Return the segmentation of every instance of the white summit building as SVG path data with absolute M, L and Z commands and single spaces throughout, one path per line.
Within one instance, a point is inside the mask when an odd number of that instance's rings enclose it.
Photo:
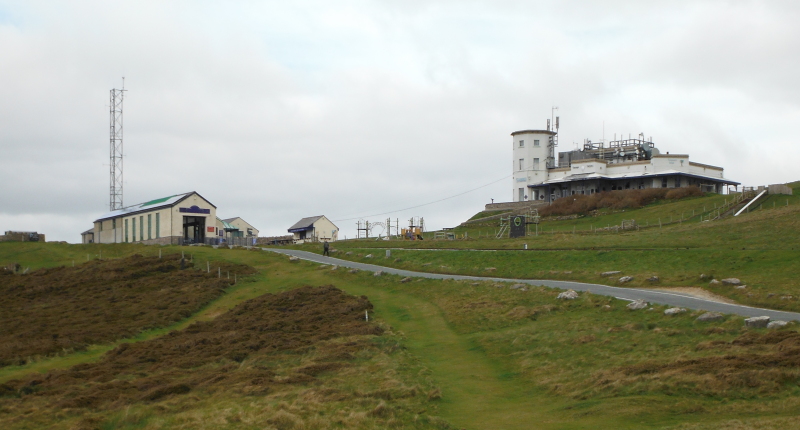
M 722 193 L 727 185 L 739 186 L 739 183 L 724 178 L 723 168 L 689 161 L 689 155 L 662 153 L 642 133 L 636 138 L 614 140 L 605 144 L 585 141 L 582 149 L 559 153 L 556 165 L 555 149 L 558 144 L 557 119 L 555 131 L 550 131 L 550 121 L 546 130 L 522 130 L 511 133 L 513 149 L 513 202 L 536 201 L 548 201 L 575 194 L 592 194 L 605 191 L 628 189 L 659 188 L 675 188 L 692 185 L 700 187 L 703 191 Z

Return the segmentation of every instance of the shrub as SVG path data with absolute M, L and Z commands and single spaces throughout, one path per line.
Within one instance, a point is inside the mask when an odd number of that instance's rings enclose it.
M 632 189 L 628 190 L 607 191 L 590 195 L 573 195 L 555 200 L 552 204 L 539 210 L 539 214 L 543 216 L 559 216 L 575 214 L 584 214 L 597 209 L 608 208 L 617 210 L 624 209 L 636 209 L 650 204 L 658 200 L 668 199 L 672 200 L 690 197 L 702 196 L 703 192 L 696 186 L 683 187 L 670 189 L 664 188 Z

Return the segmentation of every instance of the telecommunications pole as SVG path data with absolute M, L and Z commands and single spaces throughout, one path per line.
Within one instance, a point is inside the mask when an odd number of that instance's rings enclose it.
M 123 79 L 122 89 L 111 89 L 110 92 L 110 210 L 112 211 L 123 208 L 123 96 L 125 91 L 124 86 L 124 76 Z

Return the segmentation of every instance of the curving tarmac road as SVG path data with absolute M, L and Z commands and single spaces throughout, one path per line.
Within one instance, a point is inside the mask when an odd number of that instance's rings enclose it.
M 264 250 L 296 257 L 317 263 L 335 265 L 373 272 L 378 271 L 408 277 L 420 277 L 432 279 L 445 279 L 483 281 L 512 282 L 589 292 L 631 301 L 641 299 L 651 303 L 656 303 L 665 305 L 740 315 L 745 317 L 762 316 L 769 316 L 771 320 L 800 321 L 800 313 L 765 309 L 733 304 L 721 303 L 685 295 L 667 292 L 643 289 L 615 287 L 597 284 L 564 281 L 468 276 L 421 272 L 412 271 L 350 261 L 320 255 L 305 251 L 267 248 L 261 248 Z

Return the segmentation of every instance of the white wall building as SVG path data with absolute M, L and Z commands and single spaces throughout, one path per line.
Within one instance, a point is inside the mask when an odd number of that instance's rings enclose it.
M 294 242 L 300 244 L 307 242 L 311 242 L 334 241 L 338 240 L 338 227 L 335 225 L 323 215 L 321 216 L 316 216 L 303 218 L 287 230 L 294 235 Z
M 126 207 L 101 216 L 94 222 L 93 243 L 126 243 L 165 244 L 204 243 L 207 237 L 216 237 L 216 207 L 196 192 L 188 192 Z M 85 231 L 84 238 L 88 236 Z
M 554 155 L 557 142 L 557 132 L 548 130 L 523 130 L 512 133 L 513 175 L 513 202 L 548 201 L 575 194 L 593 194 L 598 192 L 627 189 L 660 188 L 669 188 L 695 185 L 708 192 L 722 193 L 727 185 L 738 186 L 740 183 L 725 179 L 723 168 L 689 161 L 689 155 L 662 153 L 649 141 L 645 140 L 642 134 L 640 138 L 613 141 L 608 144 L 585 142 L 583 149 L 559 153 L 557 167 Z

